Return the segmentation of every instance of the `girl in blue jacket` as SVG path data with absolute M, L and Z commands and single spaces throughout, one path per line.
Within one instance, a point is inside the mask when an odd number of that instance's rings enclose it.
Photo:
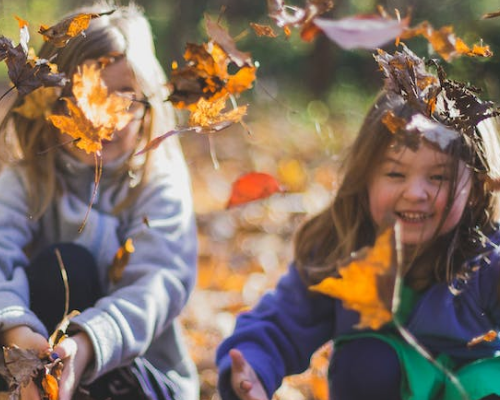
M 166 77 L 156 57 L 149 23 L 137 5 L 117 6 L 109 0 L 76 11 L 103 15 L 92 19 L 85 32 L 61 44 L 45 43 L 38 55 L 54 64 L 69 80 L 51 103 L 50 89 L 42 93 L 38 114 L 29 113 L 25 106 L 31 95 L 18 96 L 1 125 L 2 143 L 9 157 L 0 176 L 0 345 L 34 350 L 62 360 L 63 368 L 59 384 L 59 400 L 71 400 L 82 388 L 93 399 L 195 400 L 200 397 L 196 369 L 185 344 L 178 319 L 194 287 L 196 276 L 197 238 L 188 171 L 177 139 L 167 140 L 156 150 L 136 156 L 150 140 L 174 128 L 175 120 L 171 104 L 167 102 Z M 67 129 L 59 130 L 47 119 L 48 115 L 68 115 L 68 101 L 75 101 L 78 74 L 95 67 L 101 72 L 102 87 L 86 97 L 105 103 L 97 95 L 107 89 L 107 96 L 132 100 L 128 110 L 127 121 L 115 125 L 111 136 L 96 142 L 101 145 L 95 154 L 80 146 L 83 139 L 75 140 Z M 81 312 L 70 320 L 66 338 L 51 350 L 48 338 L 67 310 Z M 120 270 L 113 261 L 118 251 L 131 239 L 134 250 Z M 21 387 L 22 399 L 37 400 L 40 396 L 35 385 Z M 96 155 L 103 161 L 97 192 L 95 187 Z M 69 290 L 65 290 L 60 269 L 61 263 L 66 268 Z M 114 115 L 100 107 L 93 110 L 107 117 Z M 95 138 L 97 130 L 90 129 L 88 135 Z
M 334 347 L 328 373 L 331 400 L 458 399 L 500 398 L 500 358 L 500 341 L 496 334 L 500 324 L 500 256 L 497 244 L 500 238 L 496 224 L 500 210 L 499 197 L 492 189 L 500 176 L 499 145 L 491 104 L 480 101 L 472 90 L 457 82 L 447 80 L 439 67 L 437 76 L 429 71 L 422 60 L 403 45 L 403 51 L 391 55 L 380 51 L 376 58 L 386 78 L 385 88 L 368 114 L 344 164 L 343 179 L 332 203 L 327 209 L 304 224 L 296 235 L 294 261 L 273 291 L 266 293 L 254 309 L 239 316 L 233 334 L 218 347 L 219 389 L 222 399 L 264 400 L 272 397 L 285 376 L 299 373 L 307 369 L 312 353 L 328 341 L 333 341 Z M 344 308 L 341 300 L 313 292 L 308 288 L 328 277 L 339 277 L 338 264 L 365 246 L 373 246 L 378 232 L 388 220 L 397 221 L 401 231 L 403 290 L 400 320 L 404 327 L 432 357 L 425 357 L 403 338 L 393 322 L 377 330 L 355 328 L 361 318 L 357 312 Z M 493 331 L 493 337 L 471 345 L 472 339 Z M 450 370 L 459 381 L 450 380 Z

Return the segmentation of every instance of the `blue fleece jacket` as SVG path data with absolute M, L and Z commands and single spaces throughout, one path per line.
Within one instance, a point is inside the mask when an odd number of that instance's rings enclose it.
M 303 372 L 308 366 L 313 352 L 328 341 L 349 333 L 360 332 L 354 327 L 359 321 L 359 314 L 343 308 L 341 301 L 309 291 L 299 276 L 296 267 L 292 264 L 275 289 L 265 294 L 254 309 L 239 316 L 233 334 L 221 343 L 217 351 L 217 362 L 219 370 L 219 390 L 223 400 L 237 399 L 230 385 L 230 358 L 228 353 L 231 348 L 239 349 L 258 374 L 270 398 L 282 383 L 283 377 Z M 461 291 L 452 293 L 447 284 L 439 283 L 432 286 L 421 295 L 407 319 L 406 327 L 429 351 L 436 353 L 446 353 L 461 363 L 500 354 L 500 339 L 481 343 L 472 347 L 466 345 L 470 340 L 491 330 L 499 331 L 500 319 L 500 305 L 498 299 L 498 286 L 500 271 L 499 250 L 493 250 L 489 255 L 488 262 L 480 261 L 481 267 L 477 269 L 466 282 L 461 282 Z

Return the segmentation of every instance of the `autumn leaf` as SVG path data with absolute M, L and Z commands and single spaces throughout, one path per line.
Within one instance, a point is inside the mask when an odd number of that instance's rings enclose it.
M 101 78 L 101 74 L 95 63 L 90 65 L 83 65 L 82 69 L 74 74 L 72 91 L 76 101 L 71 98 L 63 98 L 66 104 L 69 116 L 63 115 L 50 115 L 49 119 L 60 131 L 69 135 L 76 139 L 76 146 L 84 150 L 88 153 L 101 153 L 103 140 L 111 140 L 115 132 L 124 128 L 132 118 L 132 114 L 127 111 L 133 100 L 113 93 L 110 94 Z
M 48 400 L 58 400 L 59 388 L 59 384 L 57 380 L 53 375 L 49 374 L 45 374 L 42 379 L 42 388 L 47 399 Z
M 37 351 L 30 349 L 23 349 L 16 346 L 3 347 L 3 353 L 4 363 L 9 375 L 7 377 L 9 381 L 19 387 L 27 385 L 36 375 L 38 371 L 43 370 L 44 364 L 40 358 Z
M 452 26 L 442 26 L 439 30 L 435 30 L 431 24 L 427 21 L 425 21 L 413 28 L 406 29 L 400 36 L 401 40 L 409 39 L 418 36 L 422 36 L 427 39 L 435 51 L 446 61 L 450 61 L 462 55 L 470 56 L 491 57 L 493 54 L 488 45 L 475 45 L 471 48 L 461 39 L 456 36 Z
M 271 27 L 267 25 L 263 25 L 255 23 L 250 23 L 250 25 L 254 31 L 258 36 L 264 36 L 273 38 L 277 37 L 277 35 Z
M 53 26 L 42 25 L 38 32 L 42 35 L 44 40 L 52 43 L 56 47 L 64 47 L 68 42 L 71 39 L 82 33 L 89 25 L 91 20 L 102 16 L 112 14 L 115 10 L 101 13 L 80 13 L 64 19 Z
M 472 347 L 484 342 L 491 342 L 498 339 L 498 332 L 494 330 L 491 330 L 483 334 L 473 338 L 467 343 L 467 347 Z
M 222 109 L 226 108 L 227 94 L 220 99 L 211 101 L 200 98 L 192 110 L 188 122 L 189 126 L 171 130 L 151 140 L 145 147 L 134 155 L 141 155 L 148 151 L 158 148 L 163 141 L 169 137 L 180 133 L 193 132 L 202 134 L 215 133 L 227 128 L 235 123 L 243 123 L 242 118 L 246 114 L 247 106 L 240 106 L 224 113 Z
M 364 48 L 365 49 L 375 49 L 400 36 L 404 29 L 408 26 L 409 18 L 405 18 L 401 20 L 387 18 L 377 15 L 359 15 L 338 20 L 334 20 L 319 18 L 314 18 L 314 24 L 319 27 L 328 38 L 344 49 Z
M 240 177 L 233 183 L 230 197 L 225 208 L 229 208 L 268 197 L 275 193 L 278 193 L 283 191 L 280 185 L 274 177 L 265 173 L 255 172 L 251 172 Z
M 61 88 L 57 87 L 40 87 L 25 96 L 21 105 L 13 109 L 13 111 L 28 119 L 37 119 L 43 117 L 48 117 L 52 111 L 53 106 L 59 98 L 61 93 Z
M 201 97 L 209 101 L 215 100 L 229 94 L 237 95 L 251 88 L 256 77 L 256 68 L 253 64 L 249 53 L 242 52 L 237 49 L 235 43 L 226 30 L 206 16 L 206 25 L 208 34 L 211 38 L 210 42 L 199 45 L 188 43 L 184 55 L 186 66 L 180 69 L 175 62 L 168 85 L 171 93 L 168 99 L 178 108 L 187 108 L 192 111 L 196 108 L 196 104 Z M 229 73 L 228 68 L 230 64 L 238 67 L 234 73 Z
M 377 329 L 392 320 L 392 298 L 395 280 L 394 276 L 395 266 L 394 231 L 391 227 L 378 236 L 373 248 L 366 248 L 355 256 L 352 261 L 338 269 L 340 278 L 328 277 L 316 285 L 311 285 L 309 289 L 341 300 L 345 308 L 357 311 L 360 315 L 360 320 L 356 328 L 366 328 Z
M 0 61 L 5 60 L 8 70 L 8 75 L 14 86 L 1 96 L 2 99 L 11 89 L 16 88 L 21 96 L 27 94 L 42 86 L 48 87 L 63 86 L 67 83 L 67 79 L 63 73 L 58 73 L 55 67 L 46 60 L 38 58 L 28 51 L 27 41 L 29 40 L 29 34 L 27 31 L 27 26 L 25 21 L 18 18 L 21 31 L 21 41 L 16 47 L 11 40 L 4 37 L 0 37 Z
M 312 0 L 306 1 L 305 7 L 301 8 L 293 5 L 286 5 L 283 0 L 267 0 L 268 13 L 269 17 L 273 19 L 279 27 L 283 28 L 288 37 L 290 28 L 294 27 L 302 29 L 307 29 L 309 24 L 317 17 L 325 13 L 333 7 L 333 1 L 329 0 Z
M 123 275 L 123 272 L 128 263 L 130 259 L 130 255 L 135 251 L 132 238 L 128 238 L 123 245 L 119 248 L 114 257 L 111 267 L 109 268 L 108 275 L 110 281 L 115 284 L 120 281 Z
M 191 114 L 189 120 L 189 126 L 196 129 L 198 126 L 197 132 L 204 133 L 209 133 L 218 131 L 234 123 L 240 122 L 246 113 L 247 107 L 245 106 L 240 106 L 224 113 L 222 109 L 226 108 L 227 95 L 215 101 L 208 101 L 201 97 L 196 105 L 196 109 Z
M 216 22 L 212 21 L 208 14 L 205 14 L 206 31 L 211 40 L 218 44 L 228 56 L 230 60 L 234 62 L 237 66 L 241 68 L 245 65 L 250 66 L 252 65 L 252 61 L 250 53 L 246 52 L 242 52 L 238 50 L 235 43 L 233 39 L 225 29 L 221 25 Z

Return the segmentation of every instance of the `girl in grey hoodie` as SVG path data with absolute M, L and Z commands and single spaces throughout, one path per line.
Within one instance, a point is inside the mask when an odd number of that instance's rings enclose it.
M 136 6 L 117 7 L 102 3 L 82 11 L 96 13 L 114 11 L 93 19 L 84 33 L 57 47 L 48 42 L 41 49 L 39 57 L 49 60 L 70 79 L 64 88 L 43 88 L 37 114 L 27 112 L 28 96 L 19 95 L 0 126 L 8 160 L 0 175 L 0 344 L 52 353 L 64 362 L 59 385 L 59 400 L 68 400 L 84 386 L 93 399 L 197 399 L 199 391 L 195 367 L 187 352 L 177 318 L 185 305 L 194 286 L 196 275 L 197 243 L 189 177 L 182 153 L 175 138 L 166 139 L 156 150 L 136 155 L 151 139 L 174 128 L 174 114 L 167 98 L 164 73 L 155 56 L 149 23 Z M 56 128 L 49 115 L 66 115 L 77 95 L 86 90 L 83 74 L 99 71 L 107 91 L 96 108 L 95 90 L 88 93 L 89 106 L 95 112 L 104 111 L 111 96 L 132 100 L 125 117 L 107 137 L 76 138 L 69 127 Z M 47 339 L 66 312 L 64 307 L 81 312 L 71 319 L 67 331 L 68 337 L 51 349 Z M 112 270 L 114 257 L 129 238 L 135 248 L 122 270 Z M 22 398 L 35 399 L 39 396 L 34 384 L 22 388 Z M 69 291 L 65 290 L 60 271 L 61 263 L 67 271 Z M 65 304 L 65 295 L 69 295 L 69 308 Z

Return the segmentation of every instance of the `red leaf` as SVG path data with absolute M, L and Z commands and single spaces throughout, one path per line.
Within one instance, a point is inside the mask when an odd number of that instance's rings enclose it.
M 275 193 L 283 191 L 276 179 L 270 175 L 265 173 L 252 172 L 242 176 L 233 183 L 231 195 L 227 204 L 227 208 L 268 197 Z

